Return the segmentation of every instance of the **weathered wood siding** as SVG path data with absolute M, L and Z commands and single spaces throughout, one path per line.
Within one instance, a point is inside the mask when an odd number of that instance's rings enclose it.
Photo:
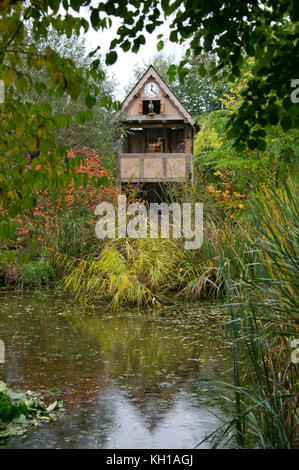
M 120 165 L 119 170 L 119 179 L 123 182 L 154 182 L 177 181 L 190 181 L 191 175 L 192 155 L 184 153 L 180 154 L 171 154 L 173 153 L 163 154 L 159 153 L 155 154 L 142 154 L 124 153 L 119 156 Z
M 176 181 L 187 182 L 193 179 L 193 146 L 192 142 L 193 132 L 193 122 L 190 114 L 155 69 L 151 66 L 135 86 L 124 101 L 125 124 L 129 131 L 124 140 L 122 148 L 118 153 L 116 166 L 118 183 L 127 182 L 159 182 Z M 152 82 L 156 84 L 157 95 L 151 98 L 145 92 L 146 85 Z M 142 114 L 147 111 L 151 99 L 155 104 L 155 113 Z M 155 101 L 160 101 L 160 107 Z

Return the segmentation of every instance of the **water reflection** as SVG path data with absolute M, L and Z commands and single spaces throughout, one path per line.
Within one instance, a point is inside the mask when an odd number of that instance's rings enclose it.
M 216 427 L 218 421 L 209 410 L 222 415 L 226 412 L 224 404 L 212 394 L 216 379 L 224 380 L 230 376 L 230 356 L 227 345 L 227 331 L 219 326 L 222 310 L 203 308 L 184 305 L 176 307 L 181 315 L 174 314 L 171 306 L 158 316 L 141 315 L 134 311 L 113 315 L 108 311 L 82 311 L 81 307 L 73 306 L 66 297 L 49 294 L 30 295 L 2 294 L 0 298 L 0 338 L 6 342 L 6 363 L 0 366 L 0 379 L 7 381 L 10 386 L 33 390 L 47 390 L 57 388 L 67 410 L 65 417 L 51 424 L 44 425 L 28 433 L 26 438 L 12 438 L 7 447 L 107 448 L 192 448 Z

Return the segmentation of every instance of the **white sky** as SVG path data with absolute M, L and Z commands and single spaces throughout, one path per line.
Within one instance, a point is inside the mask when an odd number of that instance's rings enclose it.
M 170 20 L 168 20 L 151 34 L 150 34 L 145 31 L 143 33 L 146 39 L 146 44 L 141 46 L 137 54 L 130 51 L 124 52 L 121 48 L 117 48 L 118 58 L 117 62 L 111 66 L 108 67 L 108 71 L 112 73 L 116 80 L 116 95 L 117 99 L 121 100 L 125 98 L 125 87 L 131 81 L 133 74 L 133 67 L 137 62 L 142 64 L 144 60 L 147 61 L 154 56 L 157 52 L 156 46 L 157 42 L 157 35 L 161 34 L 165 35 L 165 41 L 169 35 L 169 28 Z M 113 17 L 112 19 L 113 23 L 112 28 L 101 31 L 96 31 L 90 26 L 89 30 L 85 35 L 87 42 L 88 49 L 93 50 L 99 45 L 101 46 L 100 52 L 103 56 L 109 49 L 110 43 L 116 36 L 116 32 L 122 21 Z M 182 46 L 164 41 L 165 45 L 163 51 L 165 53 L 175 52 L 179 57 L 182 52 Z M 88 12 L 79 11 L 89 20 L 89 16 Z

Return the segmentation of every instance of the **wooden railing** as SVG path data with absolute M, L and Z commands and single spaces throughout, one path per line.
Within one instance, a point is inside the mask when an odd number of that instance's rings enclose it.
M 161 182 L 188 181 L 191 179 L 192 167 L 192 155 L 185 153 L 162 153 L 155 152 L 151 153 L 119 153 L 117 160 L 117 179 L 119 183 L 124 182 L 130 182 L 134 183 L 139 182 Z

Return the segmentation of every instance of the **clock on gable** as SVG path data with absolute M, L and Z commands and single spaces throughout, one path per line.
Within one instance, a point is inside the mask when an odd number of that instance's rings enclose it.
M 144 89 L 145 95 L 148 97 L 153 98 L 159 95 L 159 88 L 157 84 L 155 82 L 151 81 L 152 82 L 147 83 Z

